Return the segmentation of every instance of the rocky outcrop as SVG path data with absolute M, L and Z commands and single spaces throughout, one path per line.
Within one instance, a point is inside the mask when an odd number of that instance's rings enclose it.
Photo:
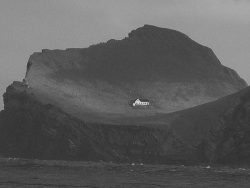
M 188 162 L 193 161 L 192 153 L 190 153 L 190 149 L 175 136 L 171 128 L 166 129 L 162 129 L 129 125 L 122 126 L 88 123 L 73 117 L 54 106 L 49 104 L 43 105 L 38 101 L 33 94 L 28 92 L 23 84 L 15 81 L 12 85 L 7 88 L 7 92 L 4 94 L 5 110 L 1 112 L 0 121 L 0 153 L 6 157 L 22 157 L 27 158 L 50 159 L 79 160 L 104 161 L 127 162 L 167 163 Z
M 250 88 L 211 103 L 189 109 L 158 118 L 168 120 L 169 125 L 142 126 L 130 125 L 125 125 L 121 126 L 104 124 L 88 123 L 74 117 L 66 113 L 54 105 L 48 104 L 44 105 L 39 102 L 34 95 L 27 90 L 26 86 L 19 82 L 14 82 L 7 90 L 4 96 L 5 109 L 0 113 L 0 152 L 3 157 L 17 157 L 43 159 L 53 159 L 99 161 L 128 162 L 168 164 L 193 164 L 206 163 L 249 164 L 250 160 L 250 124 L 249 120 Z
M 119 41 L 113 40 L 83 49 L 47 50 L 31 55 L 27 67 L 27 72 L 23 82 L 15 82 L 7 88 L 4 98 L 4 110 L 0 112 L 0 155 L 6 157 L 97 161 L 134 162 L 168 164 L 192 164 L 205 163 L 250 164 L 250 149 L 249 142 L 250 138 L 249 119 L 250 89 L 235 71 L 222 65 L 214 54 L 212 50 L 195 42 L 185 35 L 177 31 L 146 25 L 131 32 L 127 38 Z M 128 103 L 136 97 L 150 99 L 150 106 L 146 108 L 134 108 Z
M 28 64 L 27 73 L 25 79 L 29 84 L 37 98 L 45 104 L 49 103 L 57 106 L 69 114 L 89 122 L 94 122 L 98 119 L 102 122 L 117 124 L 125 124 L 118 119 L 123 116 L 131 124 L 130 117 L 152 116 L 158 113 L 168 113 L 185 109 L 216 100 L 227 95 L 234 93 L 246 87 L 245 81 L 238 76 L 236 72 L 229 68 L 222 65 L 211 49 L 201 45 L 191 39 L 184 34 L 173 30 L 146 25 L 129 33 L 129 37 L 121 40 L 113 40 L 82 49 L 47 50 L 31 55 Z M 151 110 L 134 110 L 128 105 L 129 101 L 138 97 L 151 100 Z
M 250 93 L 249 91 L 240 97 L 234 107 L 229 109 L 222 117 L 224 129 L 223 133 L 218 134 L 212 133 L 217 139 L 219 138 L 220 140 L 217 145 L 215 152 L 216 160 L 218 163 L 227 164 L 232 164 L 236 163 L 241 164 L 245 164 L 249 165 L 250 163 L 250 106 Z

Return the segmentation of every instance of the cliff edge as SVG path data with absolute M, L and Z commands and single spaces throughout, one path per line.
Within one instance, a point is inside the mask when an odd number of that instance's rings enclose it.
M 19 82 L 15 82 L 8 87 L 4 96 L 5 110 L 1 111 L 0 116 L 0 155 L 3 157 L 13 157 L 39 159 L 50 159 L 95 161 L 132 162 L 155 164 L 227 164 L 250 165 L 250 113 L 249 109 L 250 101 L 250 87 L 231 95 L 209 103 L 188 109 L 168 114 L 163 114 L 150 118 L 154 118 L 159 122 L 163 122 L 154 125 L 150 124 L 144 124 L 141 126 L 133 124 L 129 125 L 117 125 L 94 123 L 89 123 L 74 117 L 63 111 L 59 108 L 50 104 L 43 104 Z
M 146 25 L 131 32 L 128 37 L 118 41 L 112 40 L 82 49 L 48 50 L 32 54 L 28 62 L 25 79 L 21 82 L 16 81 L 7 88 L 4 94 L 4 110 L 0 112 L 0 155 L 4 157 L 17 157 L 43 159 L 83 160 L 92 161 L 136 162 L 166 164 L 193 164 L 204 163 L 249 164 L 250 116 L 249 110 L 250 98 L 250 89 L 245 82 L 235 71 L 222 65 L 211 49 L 197 43 L 184 34 L 173 30 Z M 150 105 L 146 108 L 134 108 L 128 103 L 135 98 L 142 98 L 150 100 Z
M 133 31 L 128 35 L 130 36 L 120 40 L 112 40 L 82 49 L 51 50 L 47 50 L 31 55 L 28 62 L 27 71 L 25 79 L 38 99 L 45 104 L 49 103 L 57 106 L 68 113 L 83 120 L 94 122 L 96 121 L 117 124 L 132 123 L 131 119 L 147 116 L 151 116 L 160 113 L 168 113 L 185 109 L 206 103 L 236 92 L 248 86 L 243 79 L 241 79 L 235 71 L 227 67 L 223 66 L 210 48 L 203 46 L 194 41 L 182 33 L 174 30 L 146 25 Z M 142 109 L 135 110 L 127 103 L 136 98 L 143 98 L 151 101 L 150 109 L 146 110 Z M 126 119 L 125 122 L 120 119 Z

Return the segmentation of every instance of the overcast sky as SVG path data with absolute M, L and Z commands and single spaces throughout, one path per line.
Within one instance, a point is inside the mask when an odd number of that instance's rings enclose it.
M 186 34 L 191 38 L 201 44 L 212 48 L 215 53 L 222 63 L 227 66 L 236 70 L 241 77 L 245 79 L 248 84 L 250 83 L 250 15 L 250 0 L 0 0 L 0 95 L 4 93 L 7 86 L 15 80 L 22 80 L 25 74 L 27 61 L 30 55 L 34 52 L 41 51 L 41 49 L 63 49 L 73 47 L 87 47 L 92 44 L 106 41 L 112 38 L 117 39 L 123 39 L 132 30 L 147 24 L 178 30 Z M 3 109 L 2 98 L 0 101 L 0 109 Z

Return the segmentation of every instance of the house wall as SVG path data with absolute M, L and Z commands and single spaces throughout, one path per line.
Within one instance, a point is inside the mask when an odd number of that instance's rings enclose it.
M 134 106 L 137 105 L 149 105 L 149 102 L 142 102 L 137 100 L 137 102 L 136 100 L 133 104 Z

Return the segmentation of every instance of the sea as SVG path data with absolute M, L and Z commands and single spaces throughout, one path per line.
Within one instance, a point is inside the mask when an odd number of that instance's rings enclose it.
M 250 169 L 236 166 L 196 166 L 174 165 L 153 165 L 138 163 L 124 164 L 120 164 L 109 162 L 87 162 L 43 160 L 35 160 L 15 158 L 0 158 L 0 188 L 12 188 L 16 187 L 21 188 L 76 188 L 190 188 L 215 188 L 219 187 L 228 188 L 250 188 Z

